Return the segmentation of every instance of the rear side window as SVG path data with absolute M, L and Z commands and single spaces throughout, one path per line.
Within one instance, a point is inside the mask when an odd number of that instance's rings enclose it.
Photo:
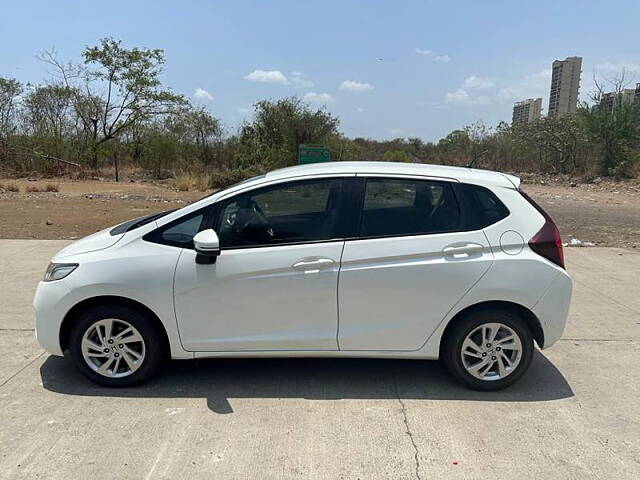
M 450 232 L 459 230 L 460 224 L 460 210 L 451 186 L 447 183 L 422 180 L 379 178 L 371 178 L 366 181 L 360 231 L 360 237 L 401 236 Z
M 457 191 L 463 199 L 465 205 L 464 209 L 465 225 L 465 230 L 475 230 L 484 228 L 497 222 L 508 216 L 510 212 L 502 202 L 497 197 L 493 192 L 481 186 L 461 183 L 456 186 Z

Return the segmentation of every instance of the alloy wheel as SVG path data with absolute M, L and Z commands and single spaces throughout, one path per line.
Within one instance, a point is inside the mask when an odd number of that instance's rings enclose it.
M 510 327 L 502 323 L 485 323 L 473 329 L 464 339 L 461 350 L 461 358 L 465 370 L 474 377 L 484 381 L 494 381 L 503 379 L 515 371 L 519 364 L 522 357 L 523 347 L 519 335 Z
M 108 318 L 100 320 L 94 323 L 87 329 L 82 338 L 81 345 L 82 356 L 91 369 L 103 376 L 111 378 L 118 378 L 130 376 L 141 367 L 144 361 L 146 351 L 144 339 L 138 330 L 125 320 Z

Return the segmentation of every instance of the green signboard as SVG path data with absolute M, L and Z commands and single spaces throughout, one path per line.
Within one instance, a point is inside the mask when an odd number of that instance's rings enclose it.
M 299 144 L 298 159 L 299 164 L 307 164 L 312 163 L 327 162 L 331 161 L 331 155 L 330 148 L 322 145 L 308 144 Z

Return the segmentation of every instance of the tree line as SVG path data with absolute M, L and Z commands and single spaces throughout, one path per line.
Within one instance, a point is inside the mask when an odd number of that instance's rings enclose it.
M 225 136 L 222 122 L 205 109 L 194 106 L 184 97 L 162 84 L 160 77 L 165 60 L 163 50 L 125 47 L 120 41 L 105 37 L 98 45 L 83 49 L 81 62 L 63 62 L 54 51 L 46 51 L 38 57 L 49 67 L 52 79 L 40 85 L 23 84 L 15 79 L 0 77 L 0 174 L 20 176 L 37 175 L 56 175 L 72 172 L 91 172 L 110 167 L 118 180 L 122 166 L 142 169 L 155 178 L 166 178 L 186 172 L 206 177 L 211 186 L 216 187 L 276 168 L 297 164 L 298 145 L 305 143 L 325 144 L 331 148 L 333 160 L 359 160 L 417 162 L 472 166 L 512 172 L 539 172 L 626 177 L 637 175 L 640 156 L 640 101 L 627 101 L 623 93 L 625 85 L 624 74 L 610 83 L 615 95 L 606 96 L 604 87 L 598 84 L 590 102 L 582 103 L 575 114 L 543 118 L 526 124 L 510 126 L 504 122 L 490 128 L 479 122 L 454 131 L 437 142 L 425 142 L 419 138 L 401 138 L 385 141 L 362 138 L 348 138 L 341 133 L 339 118 L 324 109 L 313 108 L 298 97 L 260 101 L 254 105 L 253 118 L 240 126 L 234 134 Z

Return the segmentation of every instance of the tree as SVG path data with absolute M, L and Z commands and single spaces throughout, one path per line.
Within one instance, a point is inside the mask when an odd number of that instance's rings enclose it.
M 0 77 L 0 138 L 6 136 L 13 131 L 15 116 L 18 104 L 19 97 L 23 90 L 22 84 L 15 79 Z
M 115 139 L 130 129 L 136 123 L 152 117 L 169 113 L 179 106 L 185 105 L 186 101 L 183 96 L 175 94 L 163 86 L 159 78 L 164 62 L 164 51 L 159 49 L 124 49 L 121 41 L 110 38 L 103 38 L 98 46 L 88 47 L 83 51 L 84 65 L 64 64 L 57 60 L 54 52 L 45 52 L 41 58 L 56 68 L 65 86 L 72 89 L 76 95 L 77 111 L 89 135 L 90 166 L 97 169 L 99 149 L 102 144 Z
M 401 150 L 388 150 L 383 155 L 383 160 L 390 162 L 409 162 L 410 158 L 408 154 Z
M 606 94 L 602 84 L 596 80 L 596 89 L 592 96 L 592 105 L 582 104 L 579 110 L 592 142 L 602 155 L 599 167 L 601 175 L 627 176 L 630 174 L 630 167 L 639 160 L 640 138 L 640 102 L 625 95 L 625 73 L 623 72 L 618 78 L 608 81 L 613 90 Z
M 254 121 L 241 127 L 239 151 L 235 162 L 240 166 L 255 165 L 259 164 L 266 168 L 280 167 L 295 164 L 298 146 L 307 143 L 327 143 L 338 135 L 339 119 L 323 109 L 314 110 L 307 104 L 297 97 L 290 97 L 275 101 L 265 100 L 254 105 Z
M 579 155 L 584 148 L 586 140 L 585 130 L 578 115 L 572 114 L 567 114 L 560 117 L 555 116 L 542 118 L 536 121 L 512 127 L 513 132 L 523 150 L 528 148 L 538 153 L 539 168 L 549 169 L 554 173 L 566 173 L 576 169 Z

